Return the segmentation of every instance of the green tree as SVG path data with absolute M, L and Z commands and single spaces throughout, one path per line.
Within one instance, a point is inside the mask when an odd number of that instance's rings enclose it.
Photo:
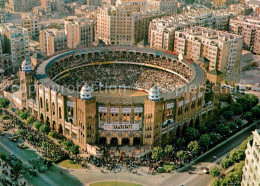
M 61 134 L 63 134 L 62 125 L 60 124 L 58 129 L 58 133 Z
M 34 118 L 31 116 L 26 119 L 26 123 L 29 125 L 33 123 L 34 122 Z
M 213 132 L 209 133 L 210 138 L 212 143 L 214 144 L 218 142 L 219 140 L 220 142 L 220 138 L 219 134 L 216 133 L 216 132 Z
M 225 186 L 233 185 L 237 185 L 237 181 L 240 181 L 237 179 L 239 179 L 238 175 L 237 175 L 233 172 L 229 172 L 225 177 L 223 180 L 222 185 Z
M 8 116 L 6 115 L 2 115 L 1 119 L 3 120 L 7 120 L 8 118 Z
M 199 124 L 198 127 L 199 132 L 202 134 L 206 133 L 207 131 L 207 127 L 203 124 Z
M 65 150 L 69 150 L 73 145 L 74 144 L 70 141 L 66 141 L 63 143 L 64 147 Z
M 187 140 L 188 138 L 188 141 L 193 141 L 198 139 L 200 135 L 199 129 L 198 131 L 197 129 L 192 127 L 188 127 L 185 132 L 185 136 Z
M 221 178 L 215 178 L 212 183 L 211 186 L 221 186 L 222 184 L 223 179 Z
M 212 175 L 214 177 L 218 177 L 220 175 L 220 171 L 218 167 L 214 166 L 210 169 L 210 175 Z
M 42 148 L 45 148 L 43 149 L 47 148 L 47 143 L 46 142 L 42 142 Z
M 29 140 L 27 141 L 32 141 L 33 138 L 32 135 L 28 135 L 27 139 Z
M 201 147 L 208 150 L 208 148 L 210 144 L 210 136 L 208 134 L 204 134 L 200 137 L 199 142 L 200 147 Z
M 230 108 L 233 112 L 235 115 L 240 115 L 241 114 L 243 110 L 242 111 L 242 107 L 239 103 L 235 102 L 231 104 Z
M 180 150 L 182 151 L 178 151 L 176 155 L 179 159 L 179 161 L 183 161 L 187 156 L 185 152 L 184 154 L 184 151 Z
M 237 126 L 241 127 L 244 123 L 245 122 L 241 119 L 238 119 L 236 122 Z
M 19 117 L 23 120 L 27 119 L 29 116 L 30 116 L 28 112 L 23 112 L 19 114 Z
M 40 128 L 43 124 L 41 122 L 37 121 L 36 122 L 35 121 L 33 125 L 38 131 Z
M 2 153 L 0 153 L 0 159 L 5 160 L 6 160 L 6 154 Z
M 174 152 L 173 151 L 173 149 L 172 145 L 166 145 L 164 149 L 164 151 L 168 158 L 169 158 L 170 153 Z
M 71 154 L 78 155 L 79 153 L 79 146 L 77 145 L 73 145 L 70 149 L 70 151 L 73 153 Z
M 221 135 L 224 136 L 228 134 L 229 132 L 229 127 L 223 124 L 221 124 L 216 127 L 216 131 Z
M 176 142 L 176 143 L 178 147 L 183 147 L 185 144 L 185 140 L 186 139 L 179 137 Z
M 225 158 L 224 158 L 220 161 L 222 162 L 220 163 L 222 168 L 225 169 L 227 169 L 229 167 L 233 164 L 230 160 L 231 159 Z
M 234 162 L 237 161 L 235 162 L 239 162 L 241 160 L 245 159 L 245 152 L 239 149 L 234 149 L 230 152 L 229 157 L 229 159 Z
M 243 118 L 247 120 L 249 123 L 253 121 L 253 116 L 252 112 L 246 112 L 243 116 Z
M 244 161 L 241 161 L 235 165 L 234 170 L 235 174 L 240 177 L 242 177 L 243 172 L 242 171 L 243 168 L 245 163 Z
M 0 98 L 0 107 L 3 108 L 7 108 L 10 102 L 8 99 L 4 98 Z
M 260 105 L 258 105 L 254 107 L 251 111 L 254 118 L 259 119 L 260 119 Z
M 22 129 L 18 131 L 19 134 L 23 136 L 25 136 L 26 133 L 25 130 Z
M 152 158 L 156 160 L 156 161 L 160 159 L 163 153 L 163 152 L 162 148 L 158 146 L 159 147 L 154 147 L 152 150 Z
M 41 128 L 39 130 L 44 133 L 50 132 L 49 131 L 49 127 L 45 124 L 39 127 Z
M 236 129 L 237 128 L 237 124 L 233 122 L 229 122 L 228 125 L 229 127 L 232 131 Z
M 234 112 L 230 110 L 228 111 L 227 111 L 223 113 L 223 117 L 227 120 L 231 120 L 234 116 Z
M 195 140 L 196 141 L 191 141 L 188 145 L 189 152 L 190 150 L 193 156 L 195 155 L 195 157 L 200 149 L 199 143 Z
M 14 174 L 17 176 L 20 174 L 23 169 L 23 163 L 20 161 L 15 161 L 13 165 Z

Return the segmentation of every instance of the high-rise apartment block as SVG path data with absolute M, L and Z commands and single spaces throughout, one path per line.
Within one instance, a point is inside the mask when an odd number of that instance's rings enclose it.
M 93 6 L 95 8 L 99 7 L 100 5 L 101 7 L 102 1 L 100 0 L 87 0 L 87 6 Z
M 244 43 L 243 45 L 244 49 L 245 49 L 257 54 L 260 54 L 260 19 L 258 18 L 244 18 L 238 17 L 238 18 L 230 20 L 229 29 L 231 33 L 233 33 L 241 35 L 244 37 Z
M 148 40 L 148 33 L 149 25 L 150 21 L 156 18 L 161 17 L 167 15 L 161 12 L 155 11 L 141 12 L 137 12 L 133 13 L 128 10 L 122 9 L 118 7 L 112 7 L 104 6 L 100 8 L 99 7 L 97 15 L 96 37 L 101 40 L 107 44 L 118 45 L 128 45 L 135 44 L 143 40 Z
M 175 31 L 174 47 L 174 51 L 178 54 L 184 54 L 186 58 L 191 59 L 196 62 L 199 58 L 204 57 L 209 60 L 209 71 L 216 69 L 220 71 L 226 75 L 234 74 L 238 74 L 240 70 L 240 62 L 242 53 L 243 37 L 238 35 L 232 34 L 225 32 L 207 28 L 201 27 L 190 27 L 192 28 L 187 28 L 179 31 Z
M 29 35 L 27 29 L 24 28 L 19 26 L 16 26 L 10 23 L 8 23 L 0 26 L 0 32 L 2 36 L 3 34 L 3 47 L 4 45 L 3 52 L 5 54 L 9 54 L 10 56 L 13 69 L 13 71 L 15 71 L 19 69 L 22 61 L 30 58 L 29 43 Z
M 6 10 L 9 12 L 27 12 L 32 10 L 32 8 L 40 5 L 40 0 L 9 0 L 5 5 Z
M 22 13 L 21 18 L 22 27 L 27 29 L 27 30 L 29 34 L 30 38 L 37 39 L 38 39 L 39 35 L 39 31 L 38 18 L 35 16 L 31 14 L 23 14 Z
M 79 18 L 75 16 L 69 16 L 69 17 L 65 19 L 65 29 L 67 36 L 67 44 L 68 48 L 88 47 L 92 46 L 94 39 L 94 21 L 90 19 L 88 19 L 82 18 L 84 17 Z
M 61 52 L 67 49 L 67 35 L 65 34 L 65 30 L 51 29 L 48 29 L 40 31 L 39 41 L 40 45 L 40 50 L 44 52 L 45 52 L 46 55 L 49 56 L 53 55 L 59 52 Z
M 173 47 L 175 31 L 182 29 L 187 27 L 198 26 L 206 27 L 219 30 L 228 30 L 229 21 L 231 14 L 224 10 L 219 10 L 215 11 L 206 9 L 207 10 L 201 9 L 197 9 L 184 13 L 186 14 L 172 16 L 170 17 L 158 18 L 151 21 L 149 28 L 149 39 L 150 47 L 158 49 L 167 50 L 173 51 Z
M 157 10 L 165 12 L 173 13 L 177 13 L 177 3 L 179 3 L 175 0 L 147 0 L 147 6 L 149 10 Z
M 253 131 L 253 139 L 250 139 L 247 145 L 247 148 L 245 152 L 246 154 L 245 165 L 243 169 L 243 173 L 241 185 L 244 186 L 249 186 L 253 185 L 258 186 L 260 182 L 260 139 L 260 129 L 255 129 L 257 130 Z
M 115 5 L 116 3 L 116 7 L 121 8 L 127 10 L 129 10 L 131 12 L 143 12 L 147 11 L 147 0 L 116 0 Z

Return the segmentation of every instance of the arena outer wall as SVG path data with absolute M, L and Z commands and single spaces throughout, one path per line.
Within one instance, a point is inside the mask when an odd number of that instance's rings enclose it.
M 193 73 L 190 82 L 186 86 L 169 93 L 161 93 L 161 99 L 157 101 L 148 100 L 148 96 L 118 97 L 109 97 L 105 95 L 100 95 L 88 100 L 81 100 L 79 92 L 70 90 L 55 83 L 48 75 L 48 71 L 52 64 L 58 60 L 77 55 L 81 55 L 89 53 L 112 51 L 142 53 L 161 57 L 171 58 L 178 61 L 178 57 L 172 54 L 163 51 L 146 48 L 141 48 L 129 46 L 104 46 L 70 51 L 52 57 L 40 64 L 35 71 L 29 72 L 20 71 L 21 89 L 24 93 L 23 103 L 32 115 L 45 122 L 54 130 L 63 134 L 63 135 L 77 144 L 83 149 L 87 149 L 87 144 L 110 143 L 121 145 L 128 143 L 130 146 L 139 144 L 142 145 L 154 145 L 165 144 L 169 142 L 174 138 L 180 136 L 185 127 L 197 125 L 202 119 L 202 114 L 207 114 L 211 110 L 213 104 L 203 108 L 204 98 L 204 84 L 206 80 L 204 71 L 194 63 L 189 62 L 183 59 L 181 62 L 189 67 Z M 32 89 L 36 91 L 31 92 Z

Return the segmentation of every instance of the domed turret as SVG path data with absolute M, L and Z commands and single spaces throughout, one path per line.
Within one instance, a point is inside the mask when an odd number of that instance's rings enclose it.
M 157 101 L 161 99 L 160 94 L 160 92 L 157 86 L 153 86 L 150 90 L 148 94 L 148 96 L 149 100 L 153 101 Z
M 92 97 L 92 91 L 91 87 L 87 84 L 86 84 L 81 88 L 80 95 L 80 96 L 82 100 L 87 100 L 92 99 L 93 95 Z
M 32 71 L 32 66 L 30 60 L 26 59 L 22 62 L 21 68 L 23 72 L 28 72 Z

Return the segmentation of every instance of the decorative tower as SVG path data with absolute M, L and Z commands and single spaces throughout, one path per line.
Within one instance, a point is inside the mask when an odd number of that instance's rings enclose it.
M 22 103 L 26 108 L 28 107 L 27 102 L 28 104 L 27 100 L 31 98 L 34 98 L 35 93 L 34 88 L 34 83 L 32 67 L 30 60 L 26 59 L 22 62 L 21 69 L 19 72 L 20 82 L 20 90 L 22 93 Z
M 93 98 L 93 92 L 91 87 L 87 84 L 81 88 L 80 95 L 80 99 L 77 99 L 77 113 L 78 119 L 77 123 L 79 131 L 78 132 L 78 141 L 81 148 L 86 149 L 86 145 L 87 143 L 92 144 L 96 143 L 98 130 L 96 119 L 96 100 L 94 96 Z
M 148 98 L 144 102 L 144 113 L 143 132 L 143 144 L 152 145 L 156 145 L 161 144 L 162 129 L 163 117 L 163 102 L 160 95 L 160 92 L 157 86 L 153 86 L 150 90 L 148 94 Z

